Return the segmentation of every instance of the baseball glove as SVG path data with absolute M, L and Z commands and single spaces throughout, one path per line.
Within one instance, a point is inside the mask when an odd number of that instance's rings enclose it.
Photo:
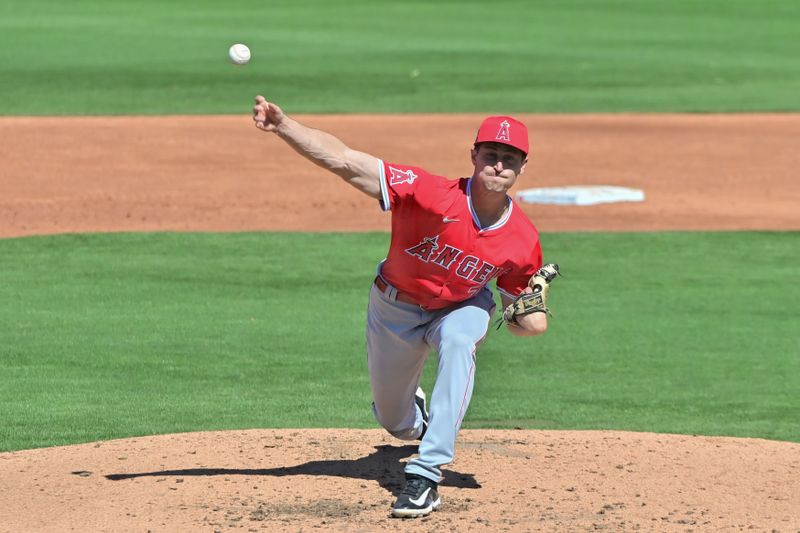
M 533 313 L 540 312 L 551 314 L 547 305 L 547 299 L 550 283 L 560 274 L 558 265 L 553 263 L 543 265 L 539 270 L 537 270 L 528 282 L 528 286 L 532 288 L 532 293 L 523 293 L 517 297 L 513 303 L 506 307 L 503 313 L 502 320 L 498 320 L 498 329 L 503 322 L 509 324 L 517 324 L 518 317 Z

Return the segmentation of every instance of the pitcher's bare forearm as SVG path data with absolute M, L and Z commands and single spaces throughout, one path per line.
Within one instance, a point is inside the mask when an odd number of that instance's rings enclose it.
M 284 115 L 280 123 L 275 126 L 274 132 L 298 153 L 317 165 L 336 174 L 353 186 L 368 195 L 376 199 L 380 199 L 380 161 L 371 155 L 351 149 L 336 137 L 324 131 L 306 126 L 291 118 Z
M 352 185 L 366 194 L 376 199 L 380 198 L 380 182 L 382 171 L 382 162 L 371 155 L 351 149 L 333 135 L 304 125 L 288 117 L 277 104 L 268 101 L 261 95 L 257 95 L 253 109 L 253 119 L 257 128 L 265 132 L 275 133 L 300 154 L 317 165 L 336 174 Z
M 546 314 L 542 313 L 535 313 L 523 316 L 518 319 L 520 323 L 516 324 L 508 324 L 508 329 L 514 336 L 535 336 L 540 335 L 546 332 L 548 324 Z

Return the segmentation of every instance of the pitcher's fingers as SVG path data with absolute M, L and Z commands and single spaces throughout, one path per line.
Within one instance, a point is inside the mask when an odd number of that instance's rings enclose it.
M 253 116 L 254 120 L 258 121 L 259 120 L 264 121 L 266 118 L 266 111 L 265 106 L 261 104 L 258 104 L 253 107 Z
M 282 109 L 277 105 L 271 102 L 266 103 L 267 108 L 267 112 L 274 117 L 276 117 L 281 120 L 284 115 Z

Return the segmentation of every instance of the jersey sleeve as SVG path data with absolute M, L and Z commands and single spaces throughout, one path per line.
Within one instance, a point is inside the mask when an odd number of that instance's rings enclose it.
M 497 278 L 497 289 L 503 295 L 511 299 L 515 299 L 524 290 L 533 274 L 543 265 L 543 257 L 540 243 L 537 239 L 535 244 L 526 257 L 521 258 L 519 264 L 515 265 L 508 271 Z
M 424 170 L 417 167 L 384 162 L 380 160 L 380 204 L 383 211 L 389 211 L 409 198 L 413 198 L 420 188 L 430 183 L 430 175 Z

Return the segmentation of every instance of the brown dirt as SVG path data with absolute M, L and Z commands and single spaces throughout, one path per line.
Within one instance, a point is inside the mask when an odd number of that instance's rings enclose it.
M 439 513 L 411 522 L 388 518 L 388 509 L 402 482 L 402 464 L 417 448 L 396 440 L 379 430 L 302 430 L 259 430 L 168 435 L 0 454 L 4 504 L 0 509 L 0 522 L 13 532 L 114 531 L 456 531 L 716 531 L 720 530 L 795 531 L 800 527 L 800 444 L 751 439 L 588 431 L 463 430 L 459 437 L 455 461 L 447 469 L 441 492 L 444 503 Z
M 445 469 L 442 510 L 422 520 L 404 521 L 388 519 L 388 508 L 401 483 L 402 465 L 416 449 L 377 430 L 319 430 L 303 429 L 167 435 L 0 454 L 0 532 L 91 531 L 501 531 L 800 531 L 800 444 L 762 440 L 614 432 L 502 431 L 462 430 L 454 463 Z M 112 231 L 387 230 L 390 219 L 376 205 L 252 127 L 248 116 L 236 117 L 0 118 L 0 237 L 70 232 Z M 800 164 L 800 115 L 626 115 L 542 116 L 521 116 L 531 126 L 534 157 L 517 187 L 605 184 L 643 188 L 646 202 L 585 207 L 523 206 L 542 231 L 800 229 L 800 188 L 792 178 Z M 454 178 L 469 172 L 468 143 L 481 116 L 352 116 L 299 117 L 339 135 L 351 145 L 389 160 L 414 164 Z
M 0 201 L 0 237 L 61 232 L 186 230 L 229 231 L 260 230 L 389 230 L 389 216 L 376 208 L 377 204 L 301 158 L 272 136 L 256 131 L 249 116 L 233 117 L 0 118 L 0 158 L 3 162 Z M 642 188 L 646 195 L 646 202 L 582 207 L 528 205 L 524 208 L 542 231 L 800 229 L 800 189 L 795 178 L 800 164 L 800 115 L 590 115 L 586 116 L 522 115 L 531 128 L 533 157 L 516 190 L 533 187 L 602 184 Z M 471 173 L 468 151 L 480 116 L 396 116 L 385 117 L 355 116 L 301 117 L 308 123 L 336 133 L 353 146 L 394 162 L 415 164 L 442 175 L 456 177 Z

